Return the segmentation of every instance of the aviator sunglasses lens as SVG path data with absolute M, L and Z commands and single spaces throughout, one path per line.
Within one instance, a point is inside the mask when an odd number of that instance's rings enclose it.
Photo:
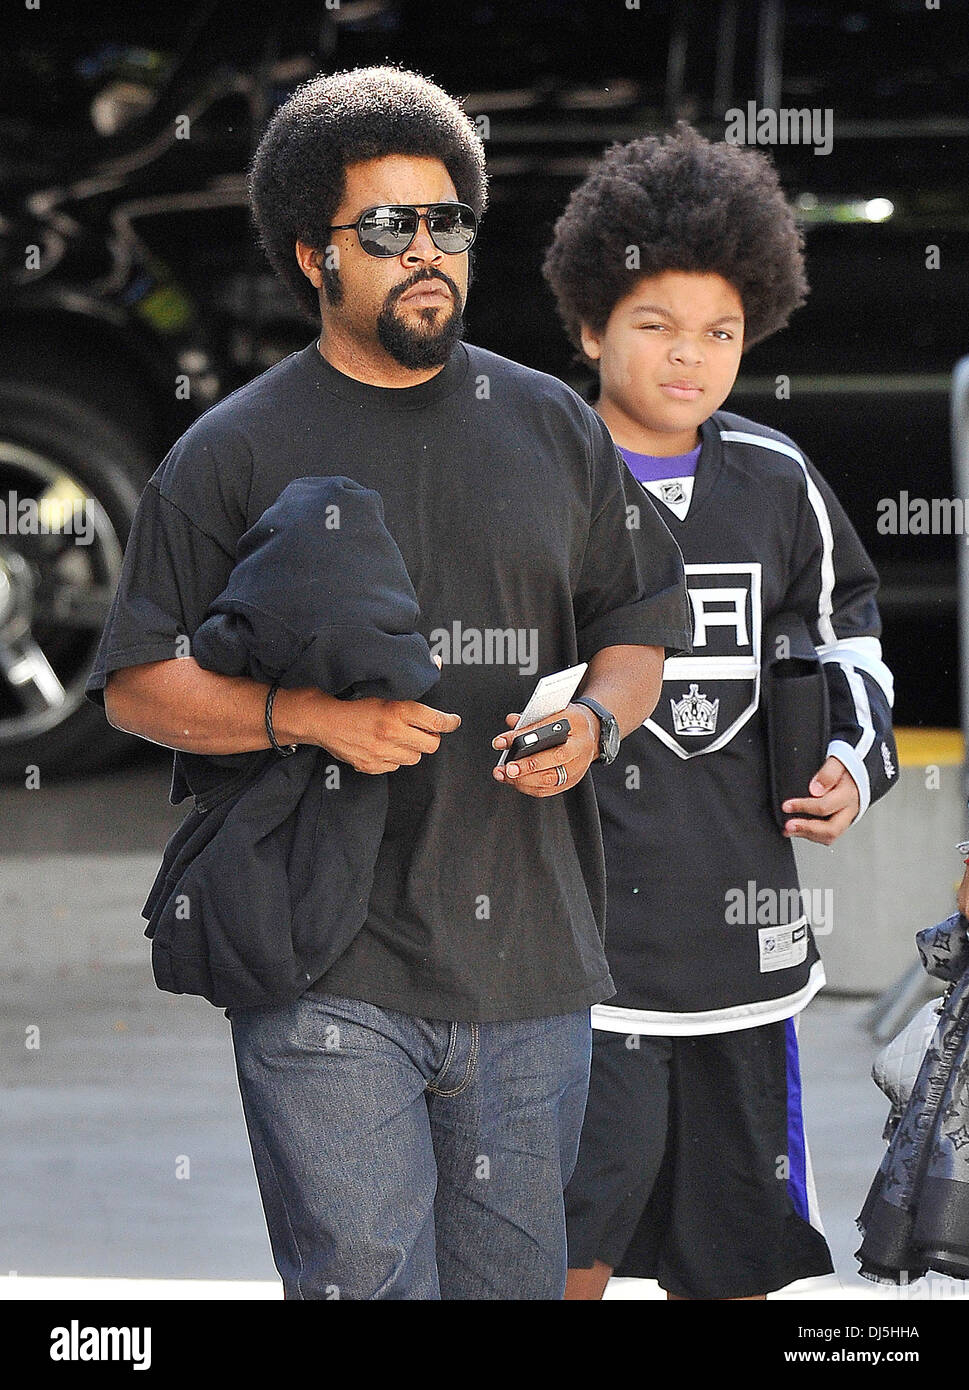
M 365 251 L 374 256 L 394 256 L 405 250 L 416 233 L 417 215 L 415 210 L 405 207 L 383 206 L 372 209 L 360 219 L 357 225 L 360 244 Z
M 428 209 L 428 225 L 432 240 L 438 248 L 446 253 L 456 254 L 468 249 L 474 240 L 476 229 L 476 219 L 472 210 L 462 205 L 447 204 Z
M 404 206 L 381 206 L 368 211 L 357 224 L 361 247 L 370 255 L 387 257 L 401 254 L 409 245 L 416 234 L 418 219 L 416 209 Z M 474 240 L 476 229 L 476 221 L 473 211 L 460 205 L 445 204 L 429 207 L 427 215 L 431 239 L 438 248 L 448 254 L 456 254 L 468 249 Z

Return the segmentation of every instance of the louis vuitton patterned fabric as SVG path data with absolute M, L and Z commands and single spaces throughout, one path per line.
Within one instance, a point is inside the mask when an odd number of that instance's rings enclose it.
M 950 987 L 908 1103 L 896 1125 L 884 1157 L 857 1221 L 864 1238 L 857 1253 L 863 1277 L 877 1282 L 902 1283 L 917 1279 L 931 1269 L 960 1278 L 969 1277 L 969 939 L 966 919 L 957 914 L 918 934 L 916 941 L 927 972 L 948 982 Z

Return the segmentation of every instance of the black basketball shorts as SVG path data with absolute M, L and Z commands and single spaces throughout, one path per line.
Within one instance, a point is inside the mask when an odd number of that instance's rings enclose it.
M 819 1220 L 802 1120 L 796 1022 L 791 1019 L 714 1035 L 659 1037 L 594 1030 L 590 1091 L 576 1167 L 565 1193 L 570 1268 L 587 1268 L 600 1259 L 617 1275 L 655 1279 L 667 1291 L 681 1297 L 713 1299 L 748 1297 L 774 1291 L 796 1280 L 833 1272 L 831 1258 Z

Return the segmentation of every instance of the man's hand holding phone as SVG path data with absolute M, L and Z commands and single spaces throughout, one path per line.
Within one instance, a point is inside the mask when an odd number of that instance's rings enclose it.
M 584 775 L 591 762 L 598 756 L 599 744 L 598 719 L 586 706 L 569 704 L 587 670 L 587 662 L 543 677 L 538 683 L 523 713 L 506 715 L 506 722 L 515 734 L 499 734 L 491 743 L 494 748 L 503 752 L 493 773 L 496 780 L 509 782 L 528 795 L 539 797 L 554 795 L 575 785 Z M 538 751 L 519 754 L 518 744 L 514 761 L 508 760 L 507 753 L 515 737 L 541 730 L 543 746 Z M 564 721 L 568 737 L 562 742 L 560 733 L 548 727 Z M 554 741 L 554 746 L 544 746 Z
M 496 766 L 493 773 L 496 780 L 509 782 L 525 794 L 537 797 L 553 796 L 576 785 L 599 754 L 599 731 L 597 717 L 586 705 L 571 705 L 548 718 L 516 728 L 520 715 L 513 713 L 506 715 L 506 724 L 516 732 L 498 735 L 491 743 L 496 750 L 508 748 L 516 735 L 563 720 L 568 720 L 570 731 L 565 742 Z

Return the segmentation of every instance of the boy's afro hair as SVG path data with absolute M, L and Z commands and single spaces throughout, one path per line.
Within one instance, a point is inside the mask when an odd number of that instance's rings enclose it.
M 573 193 L 554 229 L 554 238 L 544 260 L 543 273 L 554 294 L 568 336 L 582 357 L 580 323 L 601 334 L 616 303 L 643 277 L 673 270 L 718 273 L 736 289 L 743 303 L 745 319 L 744 351 L 786 324 L 792 311 L 804 302 L 808 289 L 804 272 L 803 241 L 772 164 L 764 154 L 727 143 L 709 141 L 682 120 L 671 134 L 612 144 Z M 638 247 L 639 268 L 626 269 L 630 247 Z
M 447 168 L 461 201 L 468 203 L 480 217 L 488 203 L 483 143 L 470 118 L 442 88 L 415 72 L 388 65 L 318 75 L 299 86 L 271 118 L 253 157 L 248 178 L 250 203 L 260 241 L 272 265 L 307 316 L 319 322 L 318 292 L 301 272 L 295 253 L 296 239 L 321 250 L 330 243 L 329 229 L 344 193 L 346 165 L 391 154 L 438 158 Z

